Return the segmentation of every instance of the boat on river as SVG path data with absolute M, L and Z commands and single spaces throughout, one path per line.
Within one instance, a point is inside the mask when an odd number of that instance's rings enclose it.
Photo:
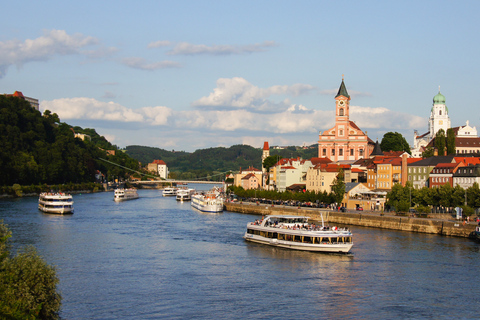
M 181 188 L 177 189 L 176 198 L 177 201 L 182 201 L 180 202 L 186 201 L 190 201 L 193 194 L 194 194 L 195 190 L 195 189 L 188 188 L 184 187 L 186 188 Z
M 220 192 L 220 190 L 216 189 L 211 190 L 204 193 L 196 193 L 192 195 L 191 200 L 191 206 L 203 212 L 207 212 L 214 213 L 223 212 L 224 202 L 223 198 Z
M 308 222 L 309 218 L 305 216 L 275 215 L 271 215 L 259 220 L 247 224 L 247 230 L 243 238 L 248 241 L 284 248 L 307 251 L 337 253 L 348 253 L 353 246 L 352 235 L 351 231 L 346 228 L 330 227 L 324 225 L 322 216 L 322 225 L 316 225 Z
M 115 189 L 114 196 L 114 201 L 118 201 L 116 202 L 122 201 L 131 200 L 139 198 L 139 196 L 137 192 L 137 189 L 133 188 L 117 188 L 119 189 Z
M 171 196 L 176 196 L 177 190 L 177 188 L 175 187 L 166 187 L 165 189 L 164 187 L 162 194 L 164 197 Z
M 44 192 L 39 195 L 39 200 L 38 209 L 46 213 L 57 214 L 73 214 L 74 210 L 73 205 L 73 199 L 70 194 L 60 193 L 48 193 Z

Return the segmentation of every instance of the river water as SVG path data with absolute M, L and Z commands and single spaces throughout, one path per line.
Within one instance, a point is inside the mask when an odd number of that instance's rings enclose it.
M 354 237 L 354 246 L 350 255 L 299 252 L 245 242 L 242 237 L 248 222 L 255 220 L 257 216 L 229 212 L 206 214 L 193 210 L 189 203 L 178 203 L 174 198 L 162 197 L 159 190 L 139 190 L 140 199 L 119 203 L 113 202 L 113 193 L 79 194 L 73 196 L 75 213 L 69 216 L 46 215 L 37 210 L 37 197 L 0 200 L 0 218 L 12 229 L 14 248 L 29 244 L 34 245 L 48 263 L 56 266 L 60 282 L 59 288 L 63 298 L 61 315 L 63 319 L 366 319 L 477 319 L 480 312 L 479 304 L 480 244 L 466 239 L 356 227 L 351 227 Z

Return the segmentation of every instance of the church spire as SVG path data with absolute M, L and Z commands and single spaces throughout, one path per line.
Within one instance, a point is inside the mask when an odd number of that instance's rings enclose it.
M 342 82 L 338 91 L 337 95 L 334 97 L 336 98 L 341 95 L 346 97 L 349 98 L 351 97 L 348 94 L 346 87 L 344 83 L 343 74 L 342 76 Z

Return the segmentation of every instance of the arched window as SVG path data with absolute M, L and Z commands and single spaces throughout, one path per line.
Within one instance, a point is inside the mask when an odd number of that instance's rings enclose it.
M 342 107 L 339 111 L 339 116 L 344 116 L 344 110 Z
M 442 110 L 439 110 L 439 115 L 442 115 Z

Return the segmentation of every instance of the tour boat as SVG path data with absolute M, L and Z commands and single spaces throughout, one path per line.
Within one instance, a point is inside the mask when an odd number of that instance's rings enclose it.
M 179 188 L 178 190 L 177 188 L 176 199 L 178 201 L 182 201 L 180 202 L 186 201 L 190 201 L 191 199 L 191 197 L 195 191 L 195 189 L 187 188 Z
M 59 214 L 73 214 L 74 210 L 73 205 L 73 200 L 71 194 L 59 193 L 40 193 L 39 200 L 38 209 L 46 213 Z
M 348 253 L 353 245 L 352 234 L 347 228 L 329 227 L 325 226 L 322 219 L 322 225 L 316 225 L 308 222 L 308 217 L 303 216 L 277 215 L 271 215 L 259 220 L 247 224 L 247 230 L 244 236 L 245 240 L 268 245 L 285 248 L 307 251 L 338 253 Z
M 175 187 L 166 187 L 163 189 L 163 193 L 162 193 L 164 197 L 169 196 L 176 196 L 177 190 L 177 188 Z
M 203 212 L 209 212 L 213 213 L 222 212 L 224 207 L 223 200 L 219 191 L 211 190 L 205 193 L 197 193 L 191 196 L 191 206 Z
M 139 198 L 139 196 L 137 192 L 137 189 L 133 188 L 126 188 L 128 189 L 123 188 L 119 188 L 115 190 L 114 195 L 114 201 L 122 201 L 131 200 Z

